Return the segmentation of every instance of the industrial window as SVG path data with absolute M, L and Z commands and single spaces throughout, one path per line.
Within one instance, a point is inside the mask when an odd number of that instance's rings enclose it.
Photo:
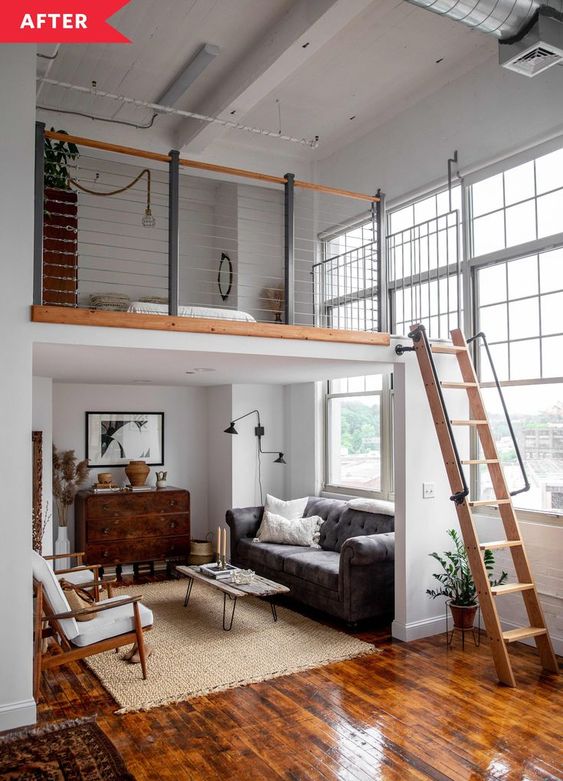
M 385 374 L 332 380 L 328 382 L 325 403 L 326 424 L 325 429 L 325 490 L 352 494 L 376 496 L 389 498 L 392 492 L 391 375 Z
M 561 511 L 563 506 L 563 241 L 560 235 L 563 231 L 563 150 L 559 150 L 493 175 L 472 185 L 468 190 L 471 213 L 470 245 L 474 256 L 470 259 L 475 305 L 475 329 L 485 332 L 503 390 L 530 484 L 530 490 L 515 496 L 515 506 L 526 510 Z M 481 352 L 477 357 L 484 398 L 502 463 L 511 491 L 522 487 L 522 478 L 513 446 L 485 354 Z M 488 470 L 480 466 L 477 478 L 479 494 L 485 499 L 493 496 Z

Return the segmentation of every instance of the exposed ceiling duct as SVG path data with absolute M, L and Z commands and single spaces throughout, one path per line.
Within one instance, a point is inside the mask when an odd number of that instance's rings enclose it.
M 546 3 L 541 3 L 536 0 L 407 0 L 411 3 L 464 24 L 469 27 L 499 38 L 499 62 L 505 67 L 527 76 L 534 76 L 552 66 L 563 62 L 563 0 L 550 0 Z

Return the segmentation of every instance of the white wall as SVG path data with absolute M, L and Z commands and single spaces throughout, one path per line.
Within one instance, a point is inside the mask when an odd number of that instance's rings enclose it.
M 433 551 L 441 552 L 451 546 L 445 530 L 452 528 L 459 529 L 455 507 L 449 498 L 451 493 L 420 371 L 414 355 L 407 354 L 405 361 L 397 364 L 394 369 L 395 407 L 394 421 L 395 491 L 396 568 L 395 619 L 392 626 L 392 635 L 402 640 L 411 640 L 445 631 L 445 604 L 441 599 L 431 600 L 426 594 L 426 589 L 434 586 L 432 575 L 436 571 L 436 562 L 428 556 Z M 467 418 L 467 402 L 465 395 L 452 391 L 447 401 L 451 417 Z M 459 379 L 456 360 L 451 356 L 438 357 L 437 366 L 441 379 Z M 423 499 L 422 482 L 435 483 L 435 499 Z M 468 457 L 468 439 L 462 435 L 457 437 L 461 457 Z
M 208 507 L 209 529 L 215 534 L 216 527 L 225 525 L 225 514 L 227 509 L 233 507 L 233 477 L 232 473 L 234 438 L 224 433 L 232 417 L 232 401 L 233 397 L 232 386 L 208 387 L 207 393 L 208 485 Z
M 282 385 L 233 385 L 232 390 L 233 395 L 231 420 L 254 409 L 259 410 L 265 434 L 262 440 L 262 450 L 285 451 L 284 393 Z M 262 505 L 258 476 L 257 438 L 253 432 L 257 422 L 256 415 L 252 415 L 236 424 L 238 435 L 232 435 L 233 445 L 233 495 L 232 499 L 234 507 L 255 506 Z M 273 463 L 277 453 L 272 455 L 260 456 L 263 495 L 265 500 L 266 492 L 282 498 L 286 499 L 286 477 L 287 465 Z
M 322 434 L 322 404 L 320 383 L 300 383 L 284 387 L 285 407 L 285 432 L 287 465 L 286 470 L 286 490 L 288 499 L 317 495 L 321 488 L 323 451 Z
M 34 135 L 35 105 L 35 46 L 1 45 L 0 50 L 0 104 L 3 108 L 0 137 L 0 169 L 2 173 L 0 192 L 0 257 L 2 280 L 0 287 L 0 329 L 3 335 L 0 348 L 2 379 L 0 383 L 3 447 L 0 454 L 0 474 L 3 502 L 0 524 L 0 624 L 2 631 L 0 646 L 0 731 L 32 723 L 35 719 L 35 706 L 32 696 L 32 580 L 30 554 L 31 546 L 32 490 L 31 443 L 32 421 L 32 357 L 29 306 L 32 299 Z
M 152 467 L 147 483 L 154 484 L 156 471 L 168 471 L 168 485 L 189 489 L 191 496 L 191 522 L 192 536 L 201 537 L 207 532 L 207 402 L 205 389 L 190 387 L 150 387 L 53 383 L 53 441 L 59 450 L 74 449 L 79 458 L 85 457 L 85 411 L 163 411 L 165 426 L 165 462 L 163 466 Z M 112 471 L 116 481 L 119 485 L 126 479 L 123 466 L 110 469 L 93 467 L 89 476 L 91 482 L 96 481 L 98 471 Z
M 33 431 L 42 431 L 42 452 L 43 456 L 42 473 L 42 514 L 46 521 L 43 537 L 42 553 L 47 556 L 53 552 L 53 515 L 52 480 L 52 379 L 47 377 L 33 377 L 32 418 Z
M 369 133 L 316 164 L 317 180 L 331 185 L 370 193 L 380 186 L 391 200 L 447 177 L 446 162 L 456 148 L 459 153 L 459 164 L 462 171 L 529 144 L 557 130 L 563 133 L 563 81 L 557 66 L 531 80 L 500 68 L 495 59 L 491 59 L 436 92 Z
M 266 287 L 273 288 L 283 284 L 284 274 L 284 241 L 283 237 L 284 221 L 283 190 L 249 185 L 238 185 L 238 308 L 249 313 L 258 320 L 273 321 L 274 317 L 268 309 L 261 294 L 262 289 Z

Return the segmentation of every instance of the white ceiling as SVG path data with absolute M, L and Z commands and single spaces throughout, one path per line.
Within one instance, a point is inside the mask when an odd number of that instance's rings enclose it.
M 279 131 L 278 102 L 281 109 L 281 131 L 292 136 L 311 138 L 318 134 L 322 142 L 316 156 L 323 156 L 377 126 L 491 56 L 497 48 L 495 39 L 399 0 L 374 0 L 365 2 L 348 0 L 359 12 L 341 13 L 343 27 L 318 49 L 311 40 L 311 53 L 286 79 L 281 74 L 272 84 L 272 90 L 244 115 L 233 118 L 255 126 Z M 179 108 L 198 110 L 237 71 L 259 45 L 275 44 L 275 34 L 291 7 L 304 0 L 133 0 L 111 19 L 114 24 L 134 42 L 130 45 L 63 46 L 48 70 L 51 78 L 88 86 L 94 79 L 99 89 L 151 101 L 156 99 L 205 41 L 220 46 L 222 51 L 177 104 Z M 46 84 L 42 89 L 38 103 L 143 123 L 150 121 L 152 112 L 134 107 L 119 108 L 117 104 L 93 95 L 79 95 Z M 180 120 L 161 116 L 156 120 L 155 131 L 168 134 L 172 145 Z M 233 130 L 225 132 L 229 142 L 254 143 L 256 139 Z M 274 151 L 286 142 L 259 138 L 257 143 Z M 295 145 L 295 154 L 312 156 L 311 150 Z M 47 67 L 47 60 L 40 60 L 41 72 Z M 295 44 L 301 52 L 302 42 L 299 37 Z
M 50 377 L 59 382 L 94 384 L 193 386 L 203 386 L 233 384 L 289 384 L 322 380 L 347 376 L 357 376 L 385 370 L 387 365 L 355 361 L 302 358 L 296 357 L 231 353 L 192 352 L 188 351 L 35 343 L 33 351 L 33 373 L 37 376 Z M 195 369 L 211 369 L 190 374 Z

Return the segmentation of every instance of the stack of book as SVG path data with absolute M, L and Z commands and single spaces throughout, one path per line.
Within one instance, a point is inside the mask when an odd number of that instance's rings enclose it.
M 200 573 L 209 577 L 219 580 L 230 580 L 233 573 L 239 569 L 239 568 L 228 563 L 224 569 L 215 563 L 206 564 L 200 565 L 199 569 Z

